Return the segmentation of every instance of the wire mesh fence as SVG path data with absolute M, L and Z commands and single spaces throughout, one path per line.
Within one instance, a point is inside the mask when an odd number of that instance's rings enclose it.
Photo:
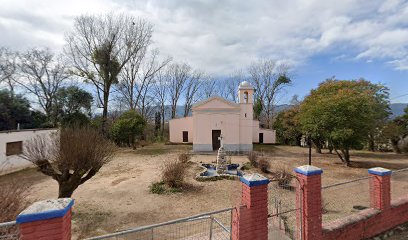
M 296 198 L 296 190 L 299 186 L 299 182 L 294 175 L 288 175 L 283 178 L 278 179 L 269 183 L 268 190 L 268 200 L 269 204 L 268 209 L 269 213 L 268 224 L 269 239 L 300 239 L 300 225 L 297 224 L 296 220 L 296 216 L 301 210 L 301 206 L 295 202 L 301 200 Z
M 227 240 L 231 239 L 231 232 L 232 214 L 233 208 L 229 208 L 221 210 L 202 214 L 190 217 L 153 225 L 132 229 L 121 231 L 107 235 L 89 238 L 88 240 L 100 239 L 141 240 L 188 240 L 192 239 L 197 240 Z
M 408 195 L 408 168 L 404 169 L 398 170 L 392 172 L 391 177 L 391 201 L 397 200 L 399 198 L 404 197 Z
M 0 223 L 0 240 L 15 240 L 19 239 L 19 235 L 18 226 L 17 226 L 15 221 L 10 222 Z
M 322 187 L 322 212 L 323 214 L 322 219 L 323 223 L 329 222 L 352 214 L 362 210 L 370 207 L 370 176 L 346 182 L 331 185 Z

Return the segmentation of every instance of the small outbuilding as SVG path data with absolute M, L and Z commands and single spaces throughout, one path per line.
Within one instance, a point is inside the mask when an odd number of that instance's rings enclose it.
M 26 168 L 35 166 L 35 165 L 19 156 L 23 153 L 24 146 L 28 141 L 38 136 L 51 136 L 51 134 L 57 134 L 58 130 L 56 129 L 26 129 L 22 130 L 18 130 L 0 131 L 0 175 L 20 170 Z
M 275 143 L 276 135 L 275 130 L 260 128 L 259 121 L 253 119 L 253 101 L 254 88 L 247 82 L 245 81 L 240 84 L 238 91 L 239 103 L 232 102 L 220 97 L 213 97 L 195 104 L 192 109 L 192 116 L 176 119 L 169 120 L 170 142 L 177 143 L 193 143 L 193 151 L 197 152 L 208 151 L 216 151 L 220 146 L 220 137 L 222 136 L 225 151 L 245 152 L 253 150 L 253 143 Z

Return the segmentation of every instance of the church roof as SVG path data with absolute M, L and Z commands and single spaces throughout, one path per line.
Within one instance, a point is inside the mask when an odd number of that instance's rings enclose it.
M 193 109 L 199 107 L 203 106 L 208 103 L 214 100 L 218 100 L 222 102 L 227 104 L 228 105 L 233 108 L 239 108 L 240 105 L 234 102 L 229 101 L 223 98 L 218 96 L 214 96 L 202 101 L 198 102 L 197 103 L 193 105 Z

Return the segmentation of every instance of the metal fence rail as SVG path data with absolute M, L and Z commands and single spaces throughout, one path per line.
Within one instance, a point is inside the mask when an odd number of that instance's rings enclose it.
M 206 240 L 210 239 L 215 240 L 227 240 L 231 239 L 232 212 L 234 208 L 229 208 L 221 210 L 205 213 L 189 217 L 147 226 L 115 232 L 115 233 L 89 238 L 87 240 L 112 239 L 119 239 L 123 240 L 127 239 L 138 240 L 157 240 L 161 239 L 166 240 L 180 239 L 187 240 L 189 239 Z
M 15 240 L 19 239 L 19 235 L 18 226 L 17 226 L 15 221 L 10 221 L 12 222 L 8 222 L 0 223 L 0 240 Z
M 322 187 L 322 211 L 323 215 L 322 217 L 323 223 L 332 221 L 352 214 L 359 211 L 370 207 L 370 180 L 371 176 L 361 178 Z
M 407 196 L 408 192 L 408 168 L 403 169 L 397 170 L 392 172 L 391 177 L 391 199 L 392 201 L 396 200 L 401 197 L 406 196 Z

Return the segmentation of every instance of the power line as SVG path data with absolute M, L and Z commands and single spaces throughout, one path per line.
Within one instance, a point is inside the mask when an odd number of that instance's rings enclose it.
M 389 99 L 392 100 L 402 97 L 407 96 L 408 96 L 408 92 L 407 94 L 400 95 L 396 97 Z

